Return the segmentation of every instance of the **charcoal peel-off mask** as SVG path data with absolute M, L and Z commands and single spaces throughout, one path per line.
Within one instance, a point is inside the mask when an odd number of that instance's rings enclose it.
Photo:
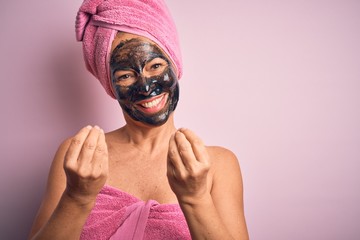
M 110 62 L 111 80 L 115 95 L 122 109 L 133 119 L 140 122 L 156 126 L 160 126 L 166 122 L 170 115 L 175 110 L 179 96 L 179 89 L 178 80 L 172 65 L 168 57 L 153 43 L 136 38 L 132 39 L 123 41 L 116 46 L 111 55 Z

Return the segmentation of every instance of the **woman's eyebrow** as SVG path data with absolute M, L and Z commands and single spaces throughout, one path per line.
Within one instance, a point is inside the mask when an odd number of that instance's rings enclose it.
M 129 67 L 127 67 L 123 66 L 125 67 L 120 66 L 116 66 L 118 67 L 113 68 L 112 73 L 113 75 L 117 73 L 119 71 L 133 71 L 135 70 Z
M 151 57 L 144 62 L 146 64 L 147 64 L 158 58 L 163 60 L 164 61 L 168 64 L 170 62 L 161 54 L 153 54 L 155 55 Z

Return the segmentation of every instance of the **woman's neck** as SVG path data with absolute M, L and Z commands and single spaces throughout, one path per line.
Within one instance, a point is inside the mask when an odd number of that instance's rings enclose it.
M 127 142 L 136 146 L 146 151 L 152 151 L 160 146 L 162 147 L 166 146 L 167 148 L 171 136 L 176 130 L 174 123 L 173 114 L 171 114 L 167 122 L 160 126 L 149 126 L 135 121 L 131 119 L 126 119 L 127 124 L 123 128 L 119 129 Z

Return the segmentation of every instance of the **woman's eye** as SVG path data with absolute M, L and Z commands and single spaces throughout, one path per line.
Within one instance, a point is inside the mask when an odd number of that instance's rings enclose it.
M 152 69 L 157 69 L 162 66 L 160 65 L 162 64 L 157 63 L 157 64 L 152 65 Z
M 135 73 L 127 71 L 118 71 L 117 73 L 116 71 L 114 78 L 115 76 L 115 83 L 120 85 L 121 86 L 127 86 L 132 84 L 136 81 L 136 77 Z
M 151 76 L 159 75 L 160 74 L 164 71 L 165 71 L 168 64 L 167 63 L 165 60 L 159 57 L 156 58 L 149 61 L 145 64 L 144 71 L 145 75 L 147 74 Z
M 130 79 L 134 76 L 131 74 L 123 74 L 121 75 L 116 78 L 118 82 L 119 81 L 125 81 Z
M 120 75 L 119 80 L 124 80 L 130 78 L 130 75 L 128 74 L 126 74 L 121 76 Z

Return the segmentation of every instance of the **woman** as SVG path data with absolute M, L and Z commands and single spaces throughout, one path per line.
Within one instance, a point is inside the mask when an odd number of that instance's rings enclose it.
M 181 59 L 176 28 L 163 1 L 97 0 L 99 1 L 84 1 L 78 13 L 76 27 L 78 40 L 83 41 L 84 57 L 88 69 L 101 83 L 109 95 L 117 99 L 123 111 L 126 125 L 110 133 L 106 133 L 98 126 L 87 126 L 61 145 L 55 157 L 50 171 L 46 193 L 30 234 L 30 239 L 211 239 L 248 239 L 243 209 L 242 183 L 240 169 L 235 154 L 221 147 L 206 147 L 200 139 L 189 129 L 176 129 L 174 123 L 174 113 L 179 97 L 179 82 L 182 72 Z

